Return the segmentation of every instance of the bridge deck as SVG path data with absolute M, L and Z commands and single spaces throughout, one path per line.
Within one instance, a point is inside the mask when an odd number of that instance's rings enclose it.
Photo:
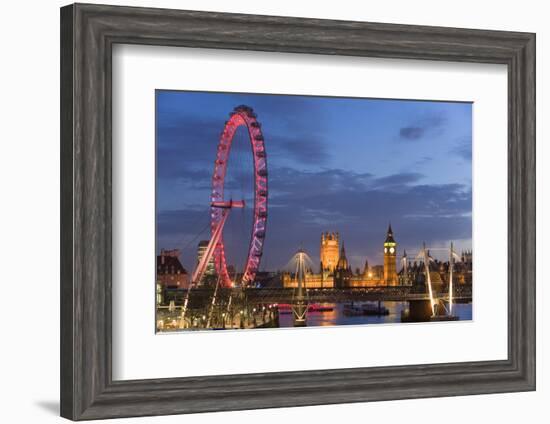
M 306 297 L 311 302 L 323 303 L 355 301 L 404 301 L 429 300 L 428 293 L 415 290 L 409 286 L 381 286 L 377 287 L 342 289 L 308 289 Z M 250 288 L 244 289 L 235 288 L 231 289 L 219 289 L 218 298 L 246 298 L 248 302 L 259 303 L 291 303 L 295 297 L 296 289 L 292 288 Z M 472 293 L 471 286 L 458 286 L 453 295 L 453 299 L 458 302 L 472 301 Z M 213 289 L 207 288 L 193 288 L 190 295 L 196 299 L 211 298 L 213 294 Z M 185 297 L 186 289 L 167 289 L 165 293 L 167 300 L 174 299 L 177 303 Z M 448 300 L 448 292 L 434 293 L 435 298 Z

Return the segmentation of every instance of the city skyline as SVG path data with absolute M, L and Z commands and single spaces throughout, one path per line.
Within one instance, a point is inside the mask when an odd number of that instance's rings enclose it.
M 219 134 L 229 113 L 237 104 L 246 104 L 254 108 L 262 125 L 268 159 L 269 181 L 269 217 L 261 270 L 280 270 L 301 245 L 318 264 L 319 235 L 327 231 L 340 232 L 352 268 L 362 267 L 367 258 L 372 265 L 383 262 L 381 247 L 388 223 L 394 228 L 399 254 L 405 249 L 412 253 L 419 250 L 424 240 L 431 247 L 445 248 L 453 240 L 458 251 L 472 248 L 471 182 L 471 103 L 465 103 L 272 95 L 157 91 L 157 249 L 181 249 L 183 266 L 191 273 L 195 265 L 197 244 L 201 240 L 209 238 L 209 203 L 213 166 Z M 226 196 L 252 203 L 252 158 L 246 133 L 239 128 L 232 147 L 226 187 Z M 250 212 L 243 210 L 232 212 L 224 231 L 227 252 L 236 252 L 227 262 L 238 267 L 245 254 L 250 236 Z
M 405 256 L 407 259 L 407 263 L 411 265 L 415 263 L 421 264 L 422 260 L 420 256 L 422 252 L 423 244 L 416 249 L 410 249 L 400 248 L 396 241 L 396 258 L 401 261 Z M 314 273 L 322 271 L 321 265 L 324 263 L 323 258 L 322 247 L 318 247 L 319 254 L 311 253 L 302 248 L 298 249 L 292 253 L 291 257 L 295 255 L 297 251 L 302 251 L 308 255 L 312 264 L 306 268 Z M 449 245 L 445 246 L 425 246 L 430 258 L 442 263 L 448 263 L 449 259 L 448 257 Z M 197 244 L 194 252 L 195 256 L 195 264 L 199 262 L 205 251 L 209 240 L 200 240 Z M 369 257 L 365 257 L 363 263 L 353 266 L 349 265 L 354 273 L 358 270 L 362 273 L 365 265 L 383 267 L 383 260 L 379 263 L 369 261 Z M 272 272 L 293 272 L 293 267 L 287 263 L 284 267 L 275 269 L 266 269 L 261 271 Z M 466 247 L 457 251 L 455 245 L 455 251 L 458 256 L 472 255 L 472 247 Z M 215 275 L 215 271 L 213 258 L 209 259 L 205 274 L 210 275 Z M 342 240 L 337 246 L 335 260 L 337 262 L 340 256 L 341 249 L 345 247 L 345 240 Z M 321 239 L 330 234 L 335 234 L 339 239 L 339 232 L 324 232 L 320 234 Z M 403 267 L 403 263 L 400 261 L 395 272 L 399 273 Z M 379 249 L 383 258 L 384 243 L 380 243 Z M 181 259 L 181 252 L 177 248 L 178 252 L 177 258 Z M 160 247 L 160 253 L 169 250 Z M 348 248 L 347 250 L 346 258 L 350 257 Z M 233 263 L 227 265 L 233 267 Z M 313 259 L 318 259 L 317 263 Z

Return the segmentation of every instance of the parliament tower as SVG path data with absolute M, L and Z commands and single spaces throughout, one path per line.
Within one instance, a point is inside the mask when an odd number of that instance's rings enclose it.
M 320 258 L 321 274 L 333 274 L 335 268 L 338 262 L 339 258 L 339 233 L 333 233 L 327 232 L 321 234 L 320 254 Z
M 393 232 L 390 224 L 387 231 L 386 239 L 384 243 L 384 285 L 397 285 L 396 259 L 397 245 L 395 241 L 393 236 Z
M 334 272 L 334 287 L 339 289 L 344 288 L 350 287 L 351 278 L 353 274 L 345 253 L 345 248 L 342 243 L 342 247 L 337 265 Z

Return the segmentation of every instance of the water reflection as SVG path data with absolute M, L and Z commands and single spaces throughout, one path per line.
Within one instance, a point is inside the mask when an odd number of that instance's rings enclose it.
M 344 314 L 344 303 L 323 303 L 322 306 L 332 307 L 332 311 L 314 312 L 308 312 L 307 319 L 307 326 L 323 326 L 346 325 L 374 324 L 387 323 L 401 323 L 401 313 L 409 307 L 408 302 L 384 302 L 380 304 L 389 310 L 389 315 L 371 316 L 350 316 Z M 453 314 L 458 316 L 460 321 L 468 320 L 472 319 L 472 303 L 462 304 L 458 303 L 453 305 Z M 293 327 L 292 313 L 280 314 L 279 319 L 279 327 Z M 355 305 L 361 305 L 359 302 Z

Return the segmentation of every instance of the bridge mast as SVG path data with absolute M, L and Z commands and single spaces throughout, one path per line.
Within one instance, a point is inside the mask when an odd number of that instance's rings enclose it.
M 298 289 L 294 304 L 293 303 L 294 326 L 299 327 L 306 326 L 307 305 L 305 301 L 304 290 L 303 286 L 305 282 L 305 265 L 304 256 L 305 254 L 303 250 L 300 250 L 297 254 L 297 281 Z
M 432 311 L 432 316 L 435 316 L 435 303 L 433 295 L 430 272 L 429 267 L 429 257 L 426 250 L 425 242 L 423 242 L 423 247 L 422 251 L 424 262 L 426 277 L 428 285 L 429 294 Z
M 450 277 L 449 278 L 449 315 L 452 315 L 453 301 L 453 272 L 454 254 L 453 243 L 451 240 L 450 247 L 449 272 Z
M 406 250 L 404 250 L 404 253 L 401 261 L 403 265 L 403 280 L 402 280 L 404 285 L 408 285 L 409 284 L 408 271 L 408 259 Z

